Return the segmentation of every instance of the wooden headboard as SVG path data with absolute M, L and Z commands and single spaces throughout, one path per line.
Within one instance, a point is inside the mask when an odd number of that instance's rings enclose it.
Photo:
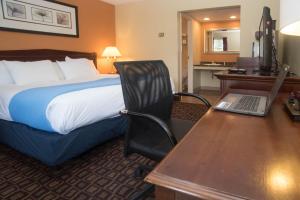
M 97 67 L 97 54 L 93 52 L 93 53 L 82 52 L 70 51 L 61 50 L 43 49 L 35 49 L 31 50 L 14 50 L 0 51 L 0 60 L 21 61 L 34 61 L 43 60 L 60 61 L 64 61 L 66 56 L 70 57 L 71 58 L 86 58 L 93 61 L 94 62 L 96 67 Z

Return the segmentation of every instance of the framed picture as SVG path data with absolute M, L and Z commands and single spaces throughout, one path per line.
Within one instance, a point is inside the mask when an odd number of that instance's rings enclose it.
M 45 34 L 65 36 L 74 37 L 79 37 L 78 14 L 77 7 L 69 4 L 54 1 L 44 0 L 0 0 L 0 29 L 4 30 L 22 32 Z

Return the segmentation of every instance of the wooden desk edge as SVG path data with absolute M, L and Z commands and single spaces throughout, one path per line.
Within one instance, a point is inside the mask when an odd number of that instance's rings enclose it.
M 153 170 L 145 179 L 145 181 L 155 185 L 170 189 L 179 192 L 199 198 L 207 199 L 222 200 L 248 200 L 250 199 L 227 194 L 224 192 L 214 190 L 214 189 L 203 186 L 202 186 L 185 181 L 170 177 L 159 173 L 155 170 Z
M 223 192 L 214 190 L 214 189 L 198 185 L 185 181 L 184 181 L 164 175 L 158 172 L 157 171 L 157 170 L 162 163 L 167 161 L 168 160 L 168 156 L 172 154 L 176 148 L 180 145 L 180 143 L 184 141 L 186 137 L 196 126 L 199 123 L 208 115 L 212 112 L 214 112 L 214 110 L 212 106 L 206 113 L 202 118 L 198 120 L 188 133 L 175 147 L 155 168 L 150 174 L 148 174 L 144 180 L 147 182 L 166 188 L 196 197 L 199 198 L 206 198 L 218 200 L 246 200 L 249 198 L 245 198 L 227 194 Z
M 171 174 L 166 173 L 160 171 L 160 166 L 169 161 L 170 156 L 171 156 L 175 153 L 177 148 L 180 146 L 181 142 L 184 142 L 188 136 L 196 127 L 198 123 L 200 123 L 208 117 L 213 112 L 219 112 L 215 111 L 211 108 L 194 126 L 190 131 L 169 154 L 145 179 L 145 181 L 149 182 L 163 188 L 177 192 L 193 196 L 198 198 L 211 199 L 219 200 L 223 199 L 228 200 L 242 200 L 249 199 L 249 197 L 236 195 L 229 192 L 226 192 L 221 190 L 217 190 L 208 186 L 193 183 L 193 181 L 188 181 L 180 178 L 180 177 L 169 175 Z M 280 93 L 277 98 L 281 101 L 286 97 L 287 93 Z M 233 91 L 243 91 L 243 89 L 237 89 Z M 259 91 L 262 92 L 267 92 L 265 91 Z

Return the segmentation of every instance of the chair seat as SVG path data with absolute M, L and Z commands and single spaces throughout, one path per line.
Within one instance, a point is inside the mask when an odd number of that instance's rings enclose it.
M 172 132 L 175 136 L 178 142 L 183 138 L 192 127 L 194 124 L 195 123 L 189 120 L 185 120 L 174 118 L 173 118 L 168 122 L 167 123 Z
M 131 148 L 133 152 L 138 153 L 149 158 L 153 160 L 159 161 L 164 158 L 169 151 L 173 148 L 168 138 L 163 134 L 161 130 L 157 128 L 154 132 L 154 130 L 152 126 L 151 129 L 144 129 L 139 131 L 143 131 L 143 134 L 138 134 L 133 138 L 131 139 L 130 144 Z M 167 124 L 171 131 L 174 135 L 178 142 L 179 142 L 192 127 L 195 124 L 191 121 L 173 118 L 171 118 L 167 123 Z M 158 143 L 157 139 L 157 137 L 162 139 Z M 144 136 L 148 134 L 152 136 L 150 137 L 146 137 Z

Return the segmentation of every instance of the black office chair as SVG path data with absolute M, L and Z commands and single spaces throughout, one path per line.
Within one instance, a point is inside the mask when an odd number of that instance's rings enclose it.
M 158 60 L 156 61 L 141 61 L 115 62 L 114 64 L 120 76 L 126 110 L 120 112 L 122 113 L 120 114 L 128 116 L 129 122 L 128 130 L 125 136 L 125 142 L 124 155 L 127 156 L 132 153 L 137 153 L 158 162 L 165 157 L 165 156 L 190 129 L 193 125 L 193 122 L 186 120 L 171 118 L 171 114 L 174 97 L 172 91 L 169 73 L 168 69 L 162 60 Z M 200 100 L 209 108 L 211 105 L 207 100 L 202 97 L 187 93 L 176 93 L 175 96 L 189 96 L 194 97 Z M 152 185 L 148 185 L 148 187 L 141 193 L 131 199 L 141 199 L 155 189 Z M 148 170 L 146 166 L 141 166 L 136 170 L 136 175 L 141 175 L 144 170 Z

